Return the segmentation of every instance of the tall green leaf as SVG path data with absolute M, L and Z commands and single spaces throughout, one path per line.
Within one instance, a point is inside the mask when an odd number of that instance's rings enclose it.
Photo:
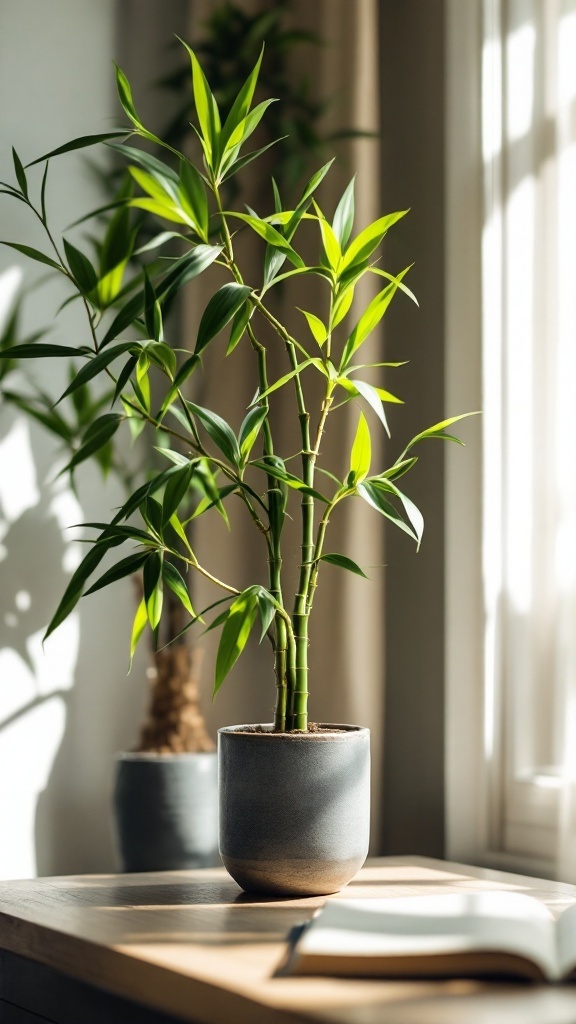
M 45 641 L 68 616 L 74 608 L 82 595 L 84 586 L 91 574 L 95 571 L 110 547 L 115 546 L 122 543 L 123 537 L 109 535 L 106 539 L 100 538 L 83 559 L 73 574 L 66 588 L 63 596 L 47 628 L 43 638 Z
M 161 555 L 157 552 L 153 552 L 147 560 L 144 566 L 143 579 L 144 598 L 149 621 L 153 631 L 157 630 L 161 618 L 163 602 L 162 574 L 163 560 Z
M 362 412 L 359 418 L 358 425 L 351 452 L 350 463 L 349 484 L 352 486 L 357 484 L 366 478 L 369 472 L 371 460 L 371 441 L 369 427 Z
M 18 243 L 6 241 L 0 241 L 0 244 L 5 245 L 12 248 L 37 262 L 39 262 L 63 273 L 65 272 L 61 265 L 51 258 L 42 252 L 30 246 Z
M 340 369 L 345 369 L 349 364 L 354 354 L 375 328 L 383 317 L 398 288 L 397 280 L 389 284 L 374 297 L 356 325 L 346 343 L 342 357 Z M 398 275 L 399 281 L 407 273 L 409 268 L 407 268 Z
M 184 41 L 180 40 L 188 51 L 191 60 L 193 93 L 195 106 L 201 133 L 204 140 L 212 169 L 216 171 L 219 152 L 221 125 L 218 108 L 203 71 L 193 51 Z
M 165 560 L 163 564 L 162 574 L 164 580 L 171 590 L 178 598 L 185 609 L 195 618 L 195 613 L 190 599 L 185 581 L 179 571 L 172 563 Z
M 235 434 L 223 418 L 210 410 L 201 407 L 191 402 L 185 402 L 188 408 L 202 423 L 207 432 L 217 446 L 223 453 L 229 461 L 237 465 L 240 461 L 240 452 Z
M 243 85 L 235 100 L 222 129 L 221 142 L 221 146 L 223 153 L 226 151 L 229 139 L 236 128 L 243 121 L 250 109 L 260 70 L 264 51 L 264 46 L 263 46 L 256 64 Z
M 226 677 L 242 652 L 250 635 L 256 614 L 258 601 L 254 588 L 250 588 L 239 595 L 231 605 L 223 627 L 217 654 L 215 675 L 214 692 L 215 696 Z
M 199 354 L 212 339 L 229 323 L 251 293 L 252 289 L 248 286 L 235 283 L 229 283 L 224 285 L 212 296 L 205 309 L 200 321 L 195 349 L 195 354 Z
M 27 164 L 26 167 L 30 167 L 60 155 L 102 143 L 107 142 L 111 139 L 125 137 L 128 133 L 128 129 L 122 129 L 100 134 L 79 137 L 71 141 L 56 148 Z
M 342 250 L 344 250 L 348 241 L 353 227 L 355 210 L 354 195 L 355 178 L 352 178 L 341 198 L 336 209 L 332 225 L 334 233 L 339 243 Z
M 140 570 L 150 555 L 150 551 L 144 551 L 128 556 L 121 560 L 104 573 L 83 595 L 87 596 L 107 586 L 112 583 L 131 575 Z
M 358 564 L 348 557 L 337 553 L 326 553 L 320 556 L 320 560 L 334 565 L 352 572 L 365 578 L 368 578 Z
M 358 484 L 358 493 L 365 501 L 418 543 L 418 537 L 411 525 L 408 524 L 393 505 L 385 496 L 384 492 L 377 486 L 373 480 L 366 480 Z
M 404 210 L 384 216 L 366 227 L 352 242 L 345 253 L 343 261 L 343 269 L 362 263 L 368 259 L 381 243 L 389 228 L 407 214 L 409 210 Z

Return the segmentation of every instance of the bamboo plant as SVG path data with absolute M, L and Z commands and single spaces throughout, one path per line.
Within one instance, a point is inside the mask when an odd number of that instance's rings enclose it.
M 99 451 L 127 424 L 134 431 L 153 426 L 166 466 L 134 490 L 109 522 L 84 524 L 96 532 L 46 631 L 47 637 L 63 622 L 81 598 L 126 577 L 142 573 L 143 593 L 132 627 L 130 658 L 147 627 L 158 639 L 165 586 L 172 591 L 189 617 L 180 634 L 195 624 L 221 631 L 215 666 L 215 695 L 242 652 L 257 620 L 272 648 L 276 682 L 275 731 L 307 730 L 309 623 L 323 561 L 363 576 L 363 570 L 347 555 L 331 552 L 327 545 L 331 517 L 341 502 L 360 498 L 420 545 L 423 516 L 397 483 L 417 463 L 416 447 L 428 437 L 456 439 L 446 430 L 462 416 L 452 417 L 415 435 L 386 469 L 372 467 L 370 417 L 377 429 L 389 430 L 384 405 L 400 399 L 364 379 L 360 350 L 399 291 L 416 302 L 404 279 L 409 267 L 394 275 L 379 266 L 378 251 L 386 234 L 408 211 L 387 214 L 354 234 L 354 181 L 349 183 L 330 220 L 316 202 L 317 190 L 330 168 L 329 162 L 313 175 L 296 204 L 284 210 L 278 189 L 274 186 L 275 212 L 263 218 L 256 211 L 224 210 L 222 186 L 265 150 L 244 151 L 273 99 L 252 106 L 262 56 L 247 79 L 224 120 L 194 52 L 184 43 L 189 54 L 200 160 L 195 160 L 152 133 L 140 121 L 126 76 L 117 68 L 119 98 L 130 129 L 77 139 L 24 166 L 14 152 L 15 184 L 2 184 L 3 193 L 27 205 L 45 229 L 48 253 L 14 241 L 4 242 L 63 276 L 86 308 L 87 343 L 74 349 L 38 341 L 3 348 L 0 359 L 80 358 L 83 364 L 61 398 L 100 380 L 112 387 L 111 407 L 90 424 L 66 468 L 70 471 Z M 50 161 L 74 149 L 105 143 L 120 151 L 141 194 L 128 196 L 113 217 L 106 257 L 98 267 L 66 238 L 56 240 L 47 220 L 47 174 Z M 216 575 L 199 557 L 186 527 L 201 514 L 227 517 L 226 504 L 233 495 L 240 498 L 262 544 L 262 574 L 244 589 Z M 224 359 L 241 345 L 254 366 L 254 397 L 239 428 L 187 398 L 187 381 L 202 370 L 204 352 L 226 328 L 228 336 Z M 170 347 L 163 338 L 163 306 L 211 265 L 219 265 L 230 278 L 213 293 L 202 313 L 193 349 Z M 135 243 L 129 208 L 144 209 L 167 225 L 146 248 L 169 255 L 151 263 L 140 287 L 122 285 L 127 258 Z M 270 294 L 282 281 L 292 290 L 304 274 L 319 279 L 319 309 L 302 311 L 302 331 L 291 332 L 271 309 Z M 337 477 L 321 466 L 321 443 L 332 417 L 351 400 L 360 406 L 353 445 Z M 301 438 L 298 452 L 279 452 L 274 440 L 271 411 L 280 389 L 291 389 Z M 296 594 L 287 596 L 282 568 L 284 528 L 291 500 L 300 503 L 300 553 Z M 249 229 L 263 242 L 262 280 L 247 279 L 236 253 L 236 235 Z M 353 325 L 348 322 L 356 285 L 368 274 L 384 284 Z M 215 601 L 199 611 L 194 607 L 193 574 L 204 576 L 215 588 Z M 316 231 L 320 254 L 317 262 L 307 263 L 299 253 L 298 237 L 303 229 Z M 269 344 L 282 347 L 287 370 L 277 381 L 268 379 Z M 148 140 L 169 151 L 178 169 L 132 144 L 134 138 Z M 131 551 L 92 581 L 107 553 L 126 544 Z M 32 199 L 28 167 L 44 164 L 38 203 Z M 310 398 L 307 380 L 318 374 L 323 395 L 316 406 Z M 295 455 L 299 458 L 299 472 L 286 467 Z M 389 367 L 400 365 L 380 362 L 370 366 Z

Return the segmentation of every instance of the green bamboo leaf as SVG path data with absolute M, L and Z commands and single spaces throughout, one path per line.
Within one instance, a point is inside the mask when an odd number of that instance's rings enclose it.
M 313 275 L 321 277 L 326 281 L 331 283 L 331 276 L 330 272 L 327 268 L 320 266 L 309 267 L 303 266 L 274 277 L 274 279 L 266 283 L 265 289 L 262 289 L 261 296 L 266 291 L 275 286 L 283 281 L 298 275 Z
M 335 553 L 327 553 L 320 556 L 320 560 L 321 560 L 345 569 L 363 577 L 368 578 L 362 569 L 351 559 L 343 555 Z
M 242 462 L 245 463 L 248 458 L 262 426 L 269 412 L 265 406 L 257 406 L 249 410 L 240 428 L 238 440 Z
M 41 424 L 52 433 L 61 438 L 70 446 L 74 438 L 74 432 L 65 420 L 52 408 L 49 402 L 43 407 L 44 403 L 38 400 L 38 404 L 34 404 L 35 398 L 27 399 L 10 390 L 2 389 L 1 393 L 3 401 L 11 403 Z
M 81 597 L 85 583 L 101 562 L 109 548 L 122 542 L 122 538 L 111 536 L 105 539 L 100 538 L 88 552 L 73 574 L 66 588 L 63 596 L 47 628 L 43 638 L 45 641 L 68 616 L 72 611 Z
M 143 290 L 136 295 L 131 297 L 127 303 L 120 309 L 109 327 L 100 344 L 100 349 L 102 349 L 115 339 L 128 328 L 134 324 L 142 313 L 144 305 L 144 299 Z
M 408 267 L 398 275 L 398 279 L 388 285 L 374 297 L 356 325 L 346 343 L 342 357 L 340 370 L 347 367 L 356 351 L 360 347 L 382 319 L 398 288 L 398 280 L 401 280 L 410 268 Z
M 129 166 L 128 171 L 143 191 L 151 198 L 170 205 L 175 205 L 177 200 L 176 189 L 172 183 L 171 179 L 165 178 L 156 172 L 149 172 L 138 167 Z
M 262 643 L 276 615 L 276 606 L 271 594 L 263 587 L 257 587 L 256 597 L 262 626 L 260 641 Z
M 245 332 L 248 324 L 253 314 L 255 308 L 250 302 L 246 301 L 239 309 L 236 313 L 233 319 L 229 342 L 226 353 L 227 356 L 232 352 L 239 343 Z
M 196 614 L 191 603 L 186 584 L 182 576 L 176 567 L 168 561 L 164 561 L 162 572 L 163 578 L 167 585 L 179 599 L 184 608 L 195 618 Z
M 383 492 L 376 486 L 374 480 L 366 480 L 358 485 L 358 493 L 365 501 L 418 543 L 418 537 L 411 526 L 407 524 L 391 502 L 386 499 Z
M 179 470 L 180 471 L 172 476 L 166 486 L 162 503 L 162 523 L 165 524 L 170 521 L 185 496 L 189 490 L 195 466 L 194 462 L 189 462 Z
M 187 254 L 176 261 L 172 269 L 157 287 L 158 297 L 164 301 L 170 298 L 192 279 L 199 275 L 215 261 L 222 251 L 222 246 L 202 245 L 195 246 L 191 253 Z
M 196 355 L 192 355 L 186 360 L 177 371 L 172 385 L 165 397 L 161 407 L 158 419 L 162 419 L 165 412 L 178 395 L 178 391 L 194 371 L 197 366 L 202 364 L 200 358 Z
M 109 147 L 113 149 L 124 157 L 125 159 L 134 161 L 161 181 L 170 182 L 176 190 L 179 182 L 178 176 L 172 168 L 165 164 L 156 157 L 144 151 L 128 145 L 113 143 L 108 143 Z
M 213 295 L 205 309 L 200 322 L 195 350 L 197 356 L 205 347 L 230 321 L 243 304 L 252 290 L 249 286 L 233 283 L 229 283 L 224 285 Z
M 132 96 L 131 86 L 126 76 L 119 67 L 115 64 L 117 90 L 122 107 L 129 119 L 134 124 L 136 128 L 141 129 L 142 125 L 137 115 Z
M 456 443 L 463 444 L 459 439 L 451 435 L 445 434 L 445 429 L 454 423 L 468 417 L 481 414 L 478 410 L 446 419 L 428 428 L 417 435 L 409 442 L 404 451 L 403 456 L 419 441 L 428 438 L 437 438 L 455 441 Z
M 334 305 L 332 320 L 332 328 L 334 329 L 345 317 L 349 311 L 354 297 L 354 285 L 350 285 L 341 291 Z
M 201 176 L 194 166 L 186 160 L 182 160 L 180 164 L 180 186 L 178 190 L 178 197 L 183 207 L 189 214 L 196 227 L 197 232 L 207 243 L 209 230 L 209 211 L 204 182 Z
M 240 146 L 253 134 L 269 106 L 278 100 L 271 98 L 258 104 L 235 128 L 223 152 L 224 157 L 228 151 Z
M 215 496 L 211 499 L 206 495 L 201 499 L 189 521 L 197 518 L 212 508 L 216 507 L 221 514 L 223 509 L 223 500 L 239 488 L 234 483 L 221 488 L 216 488 Z M 224 519 L 228 522 L 227 514 Z
M 120 414 L 108 413 L 98 418 L 89 426 L 82 439 L 81 445 L 67 465 L 62 469 L 59 475 L 72 470 L 77 466 L 100 450 L 111 438 L 116 432 L 123 418 Z
M 187 407 L 193 415 L 200 419 L 207 432 L 217 446 L 223 453 L 229 461 L 236 465 L 240 463 L 240 452 L 235 434 L 223 418 L 210 410 L 201 407 L 191 402 L 186 402 Z
M 355 177 L 353 177 L 342 196 L 336 209 L 332 225 L 334 233 L 342 250 L 344 250 L 348 241 L 353 227 L 355 210 L 354 195 Z
M 321 347 L 327 339 L 328 333 L 327 327 L 324 324 L 317 316 L 304 310 L 299 307 L 296 308 L 305 316 L 312 334 L 317 343 Z
M 343 269 L 359 264 L 368 259 L 380 244 L 388 230 L 392 226 L 410 211 L 404 210 L 387 215 L 377 220 L 365 228 L 348 247 L 343 260 Z
M 148 481 L 139 487 L 134 491 L 120 508 L 114 517 L 110 525 L 112 529 L 117 529 L 119 524 L 123 519 L 127 519 L 137 510 L 142 506 L 148 495 L 153 494 L 166 484 L 172 475 L 177 472 L 178 467 L 173 466 L 158 474 L 152 480 Z M 163 453 L 166 454 L 166 450 L 162 449 Z
M 220 117 L 217 105 L 201 67 L 193 51 L 184 40 L 180 40 L 188 52 L 191 60 L 193 92 L 196 111 L 201 132 L 205 143 L 210 166 L 216 171 L 218 158 L 221 127 Z
M 361 413 L 359 419 L 356 433 L 352 448 L 350 462 L 349 486 L 355 485 L 363 480 L 367 477 L 370 468 L 371 458 L 371 441 L 369 428 L 363 413 Z
M 399 478 L 411 469 L 417 463 L 418 459 L 417 457 L 412 457 L 398 461 L 391 467 L 380 475 L 381 478 L 392 480 Z
M 130 207 L 141 209 L 162 219 L 177 223 L 184 224 L 196 230 L 196 224 L 177 204 L 166 199 L 162 201 L 150 198 L 134 198 L 129 201 Z
M 90 261 L 84 254 L 65 239 L 63 239 L 64 247 L 70 270 L 78 287 L 82 294 L 86 296 L 94 290 L 98 282 L 98 278 L 95 270 Z
M 97 376 L 117 358 L 128 351 L 135 351 L 139 347 L 137 342 L 126 341 L 118 344 L 112 348 L 105 351 L 101 351 L 86 363 L 81 368 L 76 374 L 72 382 L 59 398 L 57 404 L 70 395 L 78 389 L 84 386 L 92 379 Z M 33 346 L 38 349 L 41 346 Z
M 332 158 L 313 175 L 305 187 L 297 207 L 304 206 L 318 187 L 328 172 L 333 163 L 335 158 Z
M 163 560 L 161 553 L 153 552 L 148 558 L 144 565 L 143 578 L 144 599 L 146 604 L 148 619 L 153 630 L 156 631 L 161 618 L 163 602 L 162 572 Z
M 46 343 L 26 343 L 28 344 L 15 345 L 0 350 L 0 359 L 8 359 L 12 360 L 21 359 L 54 358 L 66 358 L 70 359 L 73 355 L 80 354 L 85 355 L 89 350 L 83 346 L 81 349 L 76 349 L 70 346 L 65 346 Z
M 392 282 L 396 281 L 400 290 L 404 292 L 418 307 L 419 305 L 418 300 L 413 292 L 403 283 L 401 279 L 385 271 L 378 267 L 372 266 L 367 268 L 368 272 L 383 277 L 389 281 Z
M 56 262 L 48 256 L 40 251 L 32 247 L 18 243 L 5 241 L 0 241 L 0 244 L 5 245 L 36 261 L 48 266 L 65 274 L 65 270 Z
M 285 253 L 288 259 L 298 268 L 304 268 L 305 264 L 301 257 L 296 252 L 285 238 L 272 225 L 261 219 L 253 215 L 240 213 L 233 211 L 227 211 L 227 215 L 240 220 L 246 223 L 269 244 Z
M 135 256 L 140 255 L 144 253 L 163 246 L 166 242 L 176 238 L 187 241 L 186 236 L 177 231 L 164 231 L 153 237 L 151 240 L 134 251 Z
M 257 597 L 253 588 L 240 594 L 231 605 L 223 627 L 217 654 L 214 689 L 214 697 L 226 677 L 242 652 L 250 635 L 256 614 L 257 606 Z
M 164 541 L 164 526 L 162 518 L 162 506 L 159 500 L 152 496 L 148 495 L 141 510 L 141 514 L 144 521 L 149 530 L 153 545 L 156 546 L 156 541 Z
M 146 561 L 150 556 L 150 551 L 143 551 L 129 556 L 121 560 L 104 573 L 87 591 L 86 589 L 84 596 L 87 596 L 107 586 L 112 583 L 131 575 L 140 570 Z
M 248 113 L 250 109 L 259 74 L 264 51 L 263 45 L 259 57 L 255 66 L 249 75 L 237 96 L 222 129 L 221 142 L 222 151 L 225 152 L 228 147 L 228 141 L 233 132 L 244 119 Z
M 220 490 L 217 485 L 216 479 L 211 470 L 208 459 L 200 459 L 196 467 L 196 471 L 194 481 L 195 483 L 208 500 L 208 504 L 203 507 L 204 512 L 209 507 L 215 507 L 229 529 L 229 520 L 221 499 L 227 493 L 226 489 Z
M 313 200 L 314 209 L 315 208 L 320 229 L 324 254 L 328 264 L 334 272 L 338 272 L 342 256 L 341 247 L 332 227 L 326 219 L 323 213 Z
M 250 163 L 279 142 L 288 136 L 285 136 L 279 139 L 276 139 L 257 150 L 253 151 L 238 159 L 228 165 L 225 173 L 222 178 L 222 182 L 225 182 L 240 171 Z
M 389 437 L 390 435 L 388 424 L 383 405 L 383 401 L 385 400 L 399 404 L 404 404 L 388 392 L 373 386 L 366 382 L 355 379 L 348 382 L 353 385 L 357 391 L 371 407 L 382 423 Z
M 146 352 L 151 362 L 164 372 L 172 382 L 173 381 L 176 369 L 176 356 L 173 349 L 166 343 L 162 341 L 150 341 L 146 347 Z
M 20 159 L 14 147 L 12 147 L 12 155 L 14 168 L 17 181 L 23 196 L 28 197 L 28 184 L 24 168 Z
M 144 321 L 147 334 L 149 339 L 153 339 L 161 338 L 162 319 L 160 309 L 156 310 L 157 296 L 146 269 L 144 269 Z
M 419 548 L 424 530 L 424 520 L 422 514 L 415 504 L 402 492 L 397 488 L 395 488 L 396 493 L 403 506 L 407 516 L 414 529 L 417 539 L 417 549 Z
M 132 629 L 130 645 L 130 657 L 129 670 L 130 670 L 138 643 L 142 635 L 148 621 L 145 601 L 142 599 L 139 605 L 134 618 Z
M 328 499 L 315 489 L 307 485 L 301 479 L 281 468 L 280 464 L 282 460 L 275 458 L 274 464 L 269 457 L 266 461 L 262 460 L 254 460 L 249 464 L 261 470 L 270 476 L 284 483 L 289 487 L 315 498 L 325 504 L 329 504 Z
M 263 399 L 267 397 L 303 371 L 308 365 L 315 365 L 325 375 L 327 375 L 321 360 L 317 359 L 311 357 L 303 361 L 294 369 L 279 379 L 262 393 L 257 394 L 253 404 L 259 403 Z
M 57 156 L 102 143 L 107 142 L 111 139 L 125 137 L 130 133 L 126 129 L 100 134 L 79 137 L 53 150 L 30 162 L 25 166 L 28 168 Z

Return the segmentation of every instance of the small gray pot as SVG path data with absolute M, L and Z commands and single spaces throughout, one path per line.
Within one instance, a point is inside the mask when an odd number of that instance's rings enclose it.
M 212 866 L 220 862 L 218 844 L 217 757 L 215 752 L 192 754 L 121 753 L 117 756 L 115 785 L 113 798 L 118 845 L 124 871 L 131 872 L 177 870 Z
M 283 895 L 318 895 L 336 892 L 352 878 L 363 864 L 368 852 L 370 804 L 370 763 L 369 730 L 346 725 L 322 726 L 342 731 L 337 732 L 274 734 L 271 726 L 256 727 L 267 731 L 249 732 L 255 726 L 237 726 L 220 729 L 218 736 L 220 810 L 220 852 L 226 869 L 244 890 L 253 892 Z

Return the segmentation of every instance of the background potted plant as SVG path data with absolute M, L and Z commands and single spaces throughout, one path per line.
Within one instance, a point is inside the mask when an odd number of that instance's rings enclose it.
M 112 382 L 112 408 L 92 420 L 67 468 L 101 452 L 123 426 L 152 426 L 165 466 L 132 492 L 110 522 L 84 524 L 96 533 L 48 628 L 47 636 L 67 617 L 81 596 L 142 571 L 143 592 L 132 627 L 131 656 L 147 627 L 159 640 L 165 589 L 173 592 L 188 617 L 175 642 L 195 623 L 222 630 L 215 664 L 215 695 L 245 647 L 256 621 L 272 649 L 277 692 L 274 723 L 221 729 L 221 854 L 232 875 L 247 889 L 294 893 L 334 891 L 354 874 L 367 854 L 369 731 L 353 726 L 307 724 L 309 622 L 321 567 L 324 561 L 363 576 L 363 570 L 346 555 L 326 549 L 331 517 L 343 501 L 359 497 L 420 544 L 424 519 L 397 483 L 418 461 L 413 449 L 428 437 L 454 438 L 445 431 L 460 415 L 419 432 L 387 467 L 373 472 L 369 421 L 360 410 L 353 444 L 335 473 L 322 465 L 321 445 L 329 419 L 341 405 L 356 400 L 387 431 L 385 403 L 399 401 L 391 392 L 365 381 L 359 350 L 385 313 L 398 289 L 415 299 L 403 280 L 408 268 L 394 275 L 378 266 L 377 252 L 385 234 L 407 211 L 385 215 L 354 235 L 354 182 L 350 182 L 329 220 L 314 198 L 331 164 L 325 164 L 308 182 L 297 201 L 286 210 L 275 186 L 275 211 L 269 216 L 223 208 L 222 186 L 263 152 L 244 149 L 273 99 L 252 106 L 261 57 L 241 89 L 224 120 L 193 50 L 189 50 L 201 165 L 147 129 L 139 118 L 126 77 L 117 70 L 119 97 L 135 136 L 155 142 L 177 158 L 177 168 L 129 144 L 121 147 L 141 194 L 126 198 L 110 229 L 120 261 L 97 269 L 83 251 L 51 235 L 46 212 L 44 170 L 38 205 L 32 202 L 26 170 L 14 154 L 17 184 L 5 188 L 32 208 L 47 232 L 51 253 L 7 242 L 66 277 L 86 308 L 89 343 L 74 349 L 83 364 L 61 397 L 72 396 L 95 378 Z M 262 540 L 263 562 L 247 584 L 217 578 L 185 532 L 192 515 L 227 515 L 226 504 L 233 497 L 239 499 Z M 241 344 L 254 365 L 254 386 L 243 422 L 234 429 L 221 414 L 186 398 L 187 382 L 202 371 L 203 353 L 228 326 L 227 356 Z M 149 243 L 148 250 L 177 244 L 178 252 L 150 265 L 142 283 L 109 321 L 110 283 L 122 263 L 131 234 L 128 209 L 143 209 L 172 225 Z M 220 266 L 224 280 L 205 304 L 194 345 L 172 348 L 164 339 L 163 310 L 168 301 L 210 266 Z M 296 338 L 273 311 L 270 293 L 280 285 L 293 289 L 302 274 L 318 279 L 318 310 L 301 310 L 303 330 Z M 296 450 L 280 451 L 275 445 L 273 422 L 274 392 L 291 387 L 301 438 Z M 283 544 L 291 499 L 300 503 L 299 571 L 289 600 L 283 568 Z M 237 233 L 248 228 L 264 243 L 262 281 L 245 281 L 236 249 Z M 381 277 L 384 285 L 352 326 L 347 322 L 357 284 L 366 274 Z M 3 359 L 70 358 L 70 348 L 39 342 L 4 349 Z M 200 575 L 214 587 L 214 600 L 200 610 L 195 609 L 187 575 Z M 281 378 L 270 382 L 266 360 L 271 345 L 283 347 L 287 366 Z M 320 259 L 305 262 L 295 239 L 310 229 L 318 235 Z M 73 149 L 110 140 L 110 135 L 77 139 L 32 163 L 44 163 Z M 131 551 L 92 581 L 106 555 L 125 543 Z M 139 329 L 139 340 L 122 338 L 130 326 Z

